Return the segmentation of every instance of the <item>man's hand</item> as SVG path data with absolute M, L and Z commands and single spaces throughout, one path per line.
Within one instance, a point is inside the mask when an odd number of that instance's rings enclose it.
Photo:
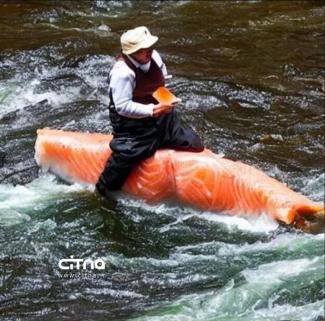
M 153 115 L 154 117 L 158 117 L 163 113 L 167 113 L 171 112 L 174 107 L 178 104 L 181 103 L 181 99 L 178 98 L 170 104 L 159 103 L 155 105 L 153 111 Z

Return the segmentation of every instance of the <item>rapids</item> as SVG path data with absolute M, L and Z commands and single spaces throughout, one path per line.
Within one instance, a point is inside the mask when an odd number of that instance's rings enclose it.
M 324 201 L 324 100 L 325 90 L 324 3 L 320 1 L 79 1 L 36 1 L 8 0 L 0 3 L 0 321 L 27 320 L 59 320 L 236 321 L 266 320 L 319 321 L 324 320 L 324 234 L 310 235 L 279 225 L 264 216 L 250 219 L 205 213 L 171 203 L 153 206 L 121 195 L 107 201 L 96 196 L 91 186 L 67 185 L 53 176 L 40 174 L 34 159 L 35 129 L 46 127 L 70 130 L 108 133 L 111 129 L 108 115 L 107 74 L 119 50 L 119 36 L 125 29 L 144 24 L 160 38 L 156 48 L 162 55 L 173 78 L 168 83 L 169 87 L 183 102 L 178 108 L 184 121 L 196 129 L 209 149 L 257 167 L 315 201 Z M 106 264 L 105 271 L 91 270 L 67 273 L 59 269 L 59 260 L 72 257 L 86 259 L 103 259 Z

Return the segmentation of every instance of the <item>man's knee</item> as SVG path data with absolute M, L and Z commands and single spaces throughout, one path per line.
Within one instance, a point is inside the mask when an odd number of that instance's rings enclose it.
M 202 141 L 198 134 L 192 129 L 190 128 L 188 128 L 184 130 L 184 134 L 185 140 L 187 146 L 186 150 L 193 152 L 200 152 L 204 150 L 204 146 Z
M 202 152 L 204 150 L 204 146 L 201 144 L 202 145 L 198 145 L 191 147 L 189 151 L 194 152 Z
M 104 196 L 106 191 L 116 191 L 121 189 L 133 169 L 140 161 L 146 157 L 141 154 L 136 156 L 134 155 L 126 157 L 122 155 L 117 153 L 113 153 L 107 162 L 105 167 L 99 178 L 99 179 L 96 185 L 96 188 L 99 193 Z

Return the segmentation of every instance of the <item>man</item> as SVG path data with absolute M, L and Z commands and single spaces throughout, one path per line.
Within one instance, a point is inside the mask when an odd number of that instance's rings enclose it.
M 142 26 L 123 33 L 121 39 L 122 52 L 109 74 L 109 90 L 110 102 L 109 109 L 111 122 L 113 129 L 113 139 L 110 144 L 112 153 L 96 185 L 98 192 L 104 196 L 110 191 L 119 190 L 132 170 L 140 161 L 153 155 L 158 148 L 167 148 L 197 152 L 201 152 L 204 148 L 198 135 L 190 128 L 183 128 L 173 105 L 160 104 L 151 96 L 157 88 L 164 86 L 167 70 L 159 54 L 151 47 L 157 42 L 158 37 L 152 35 L 146 27 Z

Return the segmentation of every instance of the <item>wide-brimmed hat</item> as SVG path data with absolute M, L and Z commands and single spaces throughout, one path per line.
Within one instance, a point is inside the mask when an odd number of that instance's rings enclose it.
M 157 42 L 158 38 L 157 36 L 153 36 L 150 32 L 147 27 L 143 26 L 142 26 L 129 30 L 122 34 L 121 39 L 120 37 L 122 52 L 125 54 L 131 54 L 141 49 L 150 47 L 155 43 Z

